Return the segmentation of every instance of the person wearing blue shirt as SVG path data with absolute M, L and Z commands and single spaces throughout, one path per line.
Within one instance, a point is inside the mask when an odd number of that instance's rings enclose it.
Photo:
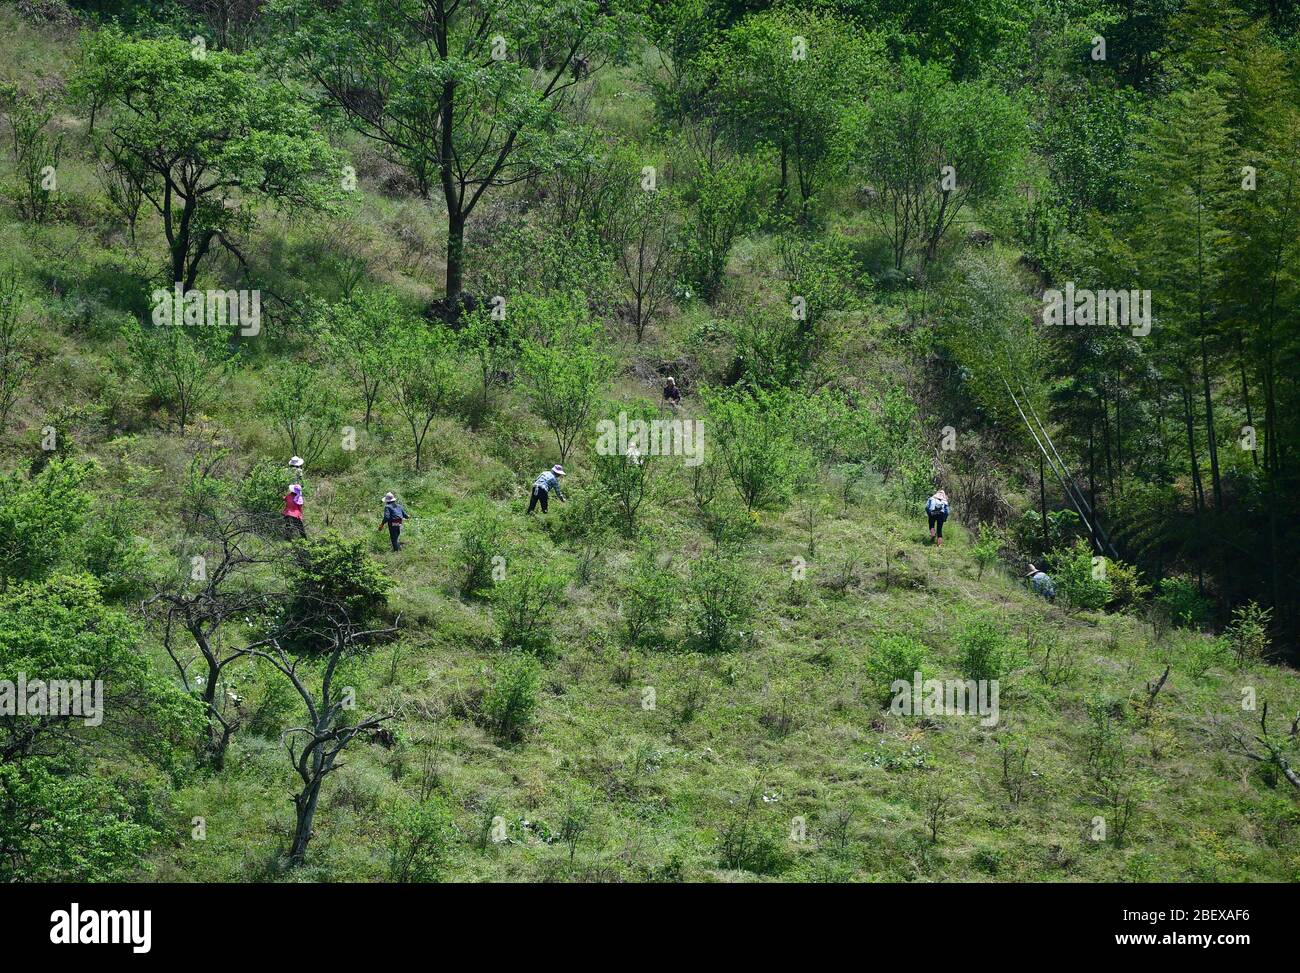
M 543 514 L 547 513 L 549 496 L 552 492 L 561 502 L 566 502 L 560 488 L 560 478 L 566 475 L 561 465 L 557 464 L 537 477 L 533 484 L 530 500 L 526 513 L 530 515 L 539 503 Z
M 399 502 L 394 494 L 390 491 L 383 496 L 384 507 L 382 519 L 378 529 L 388 526 L 392 550 L 397 551 L 401 547 L 399 540 L 403 522 L 409 516 L 403 505 Z
M 1029 563 L 1026 578 L 1033 590 L 1050 602 L 1054 602 L 1056 595 L 1056 589 L 1053 581 L 1049 575 L 1037 568 L 1034 564 Z

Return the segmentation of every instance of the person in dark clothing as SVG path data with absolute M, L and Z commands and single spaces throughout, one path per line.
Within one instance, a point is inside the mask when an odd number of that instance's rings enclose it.
M 943 526 L 949 514 L 949 505 L 947 495 L 943 490 L 939 490 L 926 501 L 926 510 L 928 519 L 930 535 L 935 542 L 937 546 L 942 546 L 942 534 Z
M 383 496 L 384 507 L 382 519 L 378 529 L 382 529 L 387 525 L 393 552 L 400 549 L 400 535 L 403 522 L 408 518 L 408 514 L 403 505 L 399 502 L 394 494 L 390 491 Z
M 529 504 L 526 513 L 530 515 L 539 503 L 544 514 L 548 512 L 548 496 L 553 492 L 562 503 L 566 501 L 561 491 L 559 478 L 566 475 L 562 467 L 558 464 L 540 474 L 534 482 Z
M 663 390 L 663 399 L 674 406 L 680 404 L 681 398 L 681 392 L 673 377 L 669 375 Z

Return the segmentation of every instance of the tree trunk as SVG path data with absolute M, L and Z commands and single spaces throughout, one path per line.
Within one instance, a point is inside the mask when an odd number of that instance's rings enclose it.
M 1201 350 L 1203 389 L 1207 426 L 1207 439 L 1211 469 L 1212 486 L 1216 512 L 1223 513 L 1222 487 L 1219 468 L 1213 402 L 1211 392 L 1207 346 L 1203 333 L 1200 340 Z
M 1089 502 L 1091 509 L 1095 511 L 1097 505 L 1096 492 L 1095 447 L 1093 428 L 1089 428 L 1087 453 L 1088 459 L 1088 470 Z M 1092 538 L 1094 549 L 1098 548 L 1098 539 L 1096 535 L 1096 519 L 1094 515 L 1093 522 Z
M 1246 417 L 1246 425 L 1254 432 L 1254 427 L 1245 360 L 1244 343 L 1239 330 L 1237 335 L 1238 359 L 1242 390 L 1242 398 L 1244 410 Z M 1258 467 L 1259 463 L 1258 454 L 1258 442 L 1256 436 L 1255 448 L 1251 450 L 1252 465 Z
M 1050 539 L 1046 507 L 1045 486 L 1045 457 L 1040 447 L 1039 456 L 1039 466 L 1040 504 L 1041 520 L 1044 542 L 1044 554 L 1048 553 L 1050 546 Z
M 1108 495 L 1114 495 L 1115 491 L 1114 469 L 1112 461 L 1111 438 L 1111 426 L 1109 416 L 1109 404 L 1104 394 L 1101 399 L 1102 415 L 1102 428 Z
M 1198 514 L 1204 506 L 1204 494 L 1197 456 L 1194 433 L 1194 423 L 1191 404 L 1191 393 L 1185 384 L 1182 389 L 1184 404 L 1184 414 L 1191 475 L 1193 484 L 1194 502 Z
M 925 253 L 925 266 L 934 260 L 944 227 L 944 221 L 950 198 L 950 191 L 944 191 L 937 216 L 928 241 Z
M 780 147 L 780 176 L 776 201 L 778 209 L 783 207 L 787 196 L 788 176 L 788 148 L 786 142 L 783 140 Z
M 464 237 L 465 221 L 462 213 L 448 211 L 447 242 L 446 295 L 449 306 L 453 306 L 456 299 L 460 297 L 463 287 Z
M 296 816 L 294 836 L 288 860 L 289 867 L 296 867 L 304 863 L 307 846 L 312 836 L 313 823 L 323 776 L 318 773 L 300 794 L 295 796 Z

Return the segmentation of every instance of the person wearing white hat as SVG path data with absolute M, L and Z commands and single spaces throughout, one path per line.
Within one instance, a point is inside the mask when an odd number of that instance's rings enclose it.
M 930 536 L 937 546 L 942 546 L 942 528 L 949 514 L 949 504 L 947 494 L 942 490 L 938 490 L 926 501 L 926 510 L 928 519 Z
M 390 491 L 385 494 L 383 498 L 384 506 L 382 519 L 378 529 L 382 530 L 387 525 L 393 552 L 399 550 L 401 528 L 404 521 L 409 516 L 405 508 L 397 499 L 394 493 Z
M 533 485 L 529 504 L 526 513 L 530 515 L 539 503 L 544 514 L 548 512 L 548 500 L 552 491 L 561 502 L 566 502 L 560 488 L 560 477 L 567 475 L 561 465 L 557 464 L 549 470 L 545 471 L 536 478 Z
M 291 457 L 288 464 L 290 475 L 290 482 L 301 485 L 304 466 L 304 462 L 302 458 L 296 455 Z

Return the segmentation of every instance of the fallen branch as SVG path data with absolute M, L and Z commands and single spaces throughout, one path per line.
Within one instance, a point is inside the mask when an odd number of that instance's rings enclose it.
M 1300 711 L 1291 722 L 1290 729 L 1285 742 L 1279 744 L 1269 735 L 1267 721 L 1268 705 L 1266 701 L 1262 708 L 1260 722 L 1261 732 L 1253 737 L 1255 742 L 1264 748 L 1264 753 L 1256 752 L 1243 733 L 1234 734 L 1234 739 L 1241 754 L 1251 760 L 1276 767 L 1293 786 L 1300 790 L 1300 773 L 1291 767 L 1284 750 L 1288 746 L 1300 735 Z

